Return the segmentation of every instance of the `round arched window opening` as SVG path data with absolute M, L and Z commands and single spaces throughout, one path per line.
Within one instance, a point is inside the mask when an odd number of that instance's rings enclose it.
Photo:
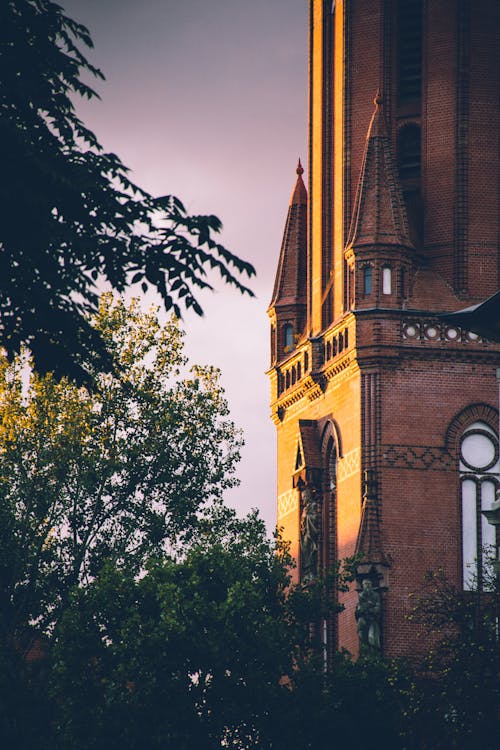
M 475 428 L 468 431 L 462 436 L 460 449 L 461 461 L 467 468 L 474 472 L 487 472 L 498 462 L 498 445 L 491 434 L 487 430 Z
M 494 430 L 485 422 L 475 422 L 464 431 L 460 440 L 459 464 L 461 491 L 461 505 L 463 588 L 467 590 L 488 588 L 490 584 L 487 562 L 495 545 L 495 530 L 482 512 L 490 510 L 499 486 L 500 470 L 498 439 Z

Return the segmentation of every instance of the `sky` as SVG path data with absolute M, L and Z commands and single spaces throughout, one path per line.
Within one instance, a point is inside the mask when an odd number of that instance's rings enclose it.
M 106 81 L 92 83 L 102 99 L 78 102 L 77 112 L 97 136 L 106 151 L 114 151 L 131 170 L 131 179 L 155 195 L 173 194 L 181 199 L 190 213 L 215 213 L 223 222 L 222 242 L 233 252 L 255 265 L 258 277 L 251 282 L 256 298 L 243 297 L 214 277 L 216 293 L 205 293 L 199 298 L 206 314 L 202 320 L 190 312 L 184 316 L 187 352 L 193 363 L 219 366 L 234 422 L 243 429 L 245 442 L 238 474 L 242 484 L 225 496 L 227 501 L 243 513 L 256 506 L 272 531 L 276 520 L 276 453 L 275 428 L 270 418 L 268 378 L 264 374 L 269 365 L 269 328 L 266 310 L 270 300 L 289 200 L 296 179 L 295 170 L 299 156 L 306 163 L 307 109 L 307 0 L 103 0 L 58 0 L 69 16 L 89 27 L 95 48 L 86 56 L 105 73 Z

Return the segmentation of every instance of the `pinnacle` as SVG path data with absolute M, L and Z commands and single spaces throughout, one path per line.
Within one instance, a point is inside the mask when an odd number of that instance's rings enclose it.
M 296 170 L 297 178 L 290 201 L 272 299 L 271 307 L 282 304 L 295 305 L 305 305 L 306 297 L 307 253 L 307 191 L 302 178 L 304 170 L 299 158 Z
M 304 170 L 302 166 L 300 158 L 299 157 L 298 164 L 296 170 L 297 178 L 296 182 L 290 201 L 290 205 L 307 205 L 307 193 L 302 177 Z
M 375 105 L 375 108 L 367 134 L 367 140 L 374 137 L 384 137 L 387 135 L 387 131 L 383 109 L 383 98 L 379 88 L 373 101 Z
M 375 107 L 367 133 L 365 149 L 354 206 L 352 220 L 347 244 L 355 247 L 376 245 L 380 244 L 412 248 L 408 227 L 407 218 L 395 162 L 382 108 L 382 97 L 379 89 L 374 100 Z

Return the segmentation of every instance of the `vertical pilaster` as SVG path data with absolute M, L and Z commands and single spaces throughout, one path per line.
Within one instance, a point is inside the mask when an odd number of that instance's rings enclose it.
M 333 70 L 334 86 L 333 143 L 333 232 L 332 230 L 334 283 L 335 293 L 333 303 L 334 308 L 333 315 L 334 319 L 338 319 L 344 312 L 343 288 L 344 282 L 344 257 L 343 252 L 345 241 L 344 225 L 348 226 L 346 215 L 345 192 L 350 189 L 350 131 L 345 120 L 345 113 L 349 111 L 348 102 L 345 96 L 347 83 L 347 94 L 349 90 L 348 52 L 349 48 L 348 17 L 345 0 L 339 0 L 335 5 L 333 22 L 334 38 L 334 59 Z
M 310 197 L 309 228 L 309 250 L 310 264 L 309 317 L 312 335 L 318 334 L 323 327 L 322 306 L 324 279 L 324 270 L 323 255 L 325 239 L 324 203 L 325 197 L 325 153 L 327 138 L 325 126 L 326 110 L 325 98 L 328 87 L 324 85 L 329 74 L 327 56 L 325 45 L 325 22 L 331 4 L 322 0 L 311 0 L 310 63 L 309 68 L 310 90 L 309 137 L 310 147 L 310 160 L 309 191 Z

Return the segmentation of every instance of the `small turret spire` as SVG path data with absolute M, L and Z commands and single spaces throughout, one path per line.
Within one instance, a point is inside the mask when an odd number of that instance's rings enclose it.
M 379 245 L 388 245 L 412 248 L 402 191 L 383 112 L 381 94 L 379 89 L 374 100 L 375 107 L 368 130 L 365 149 L 356 196 L 347 246 L 357 247 Z
M 307 265 L 307 192 L 302 177 L 304 171 L 299 158 L 296 170 L 297 177 L 290 201 L 272 299 L 271 307 L 286 305 L 305 307 L 307 295 L 306 269 Z

